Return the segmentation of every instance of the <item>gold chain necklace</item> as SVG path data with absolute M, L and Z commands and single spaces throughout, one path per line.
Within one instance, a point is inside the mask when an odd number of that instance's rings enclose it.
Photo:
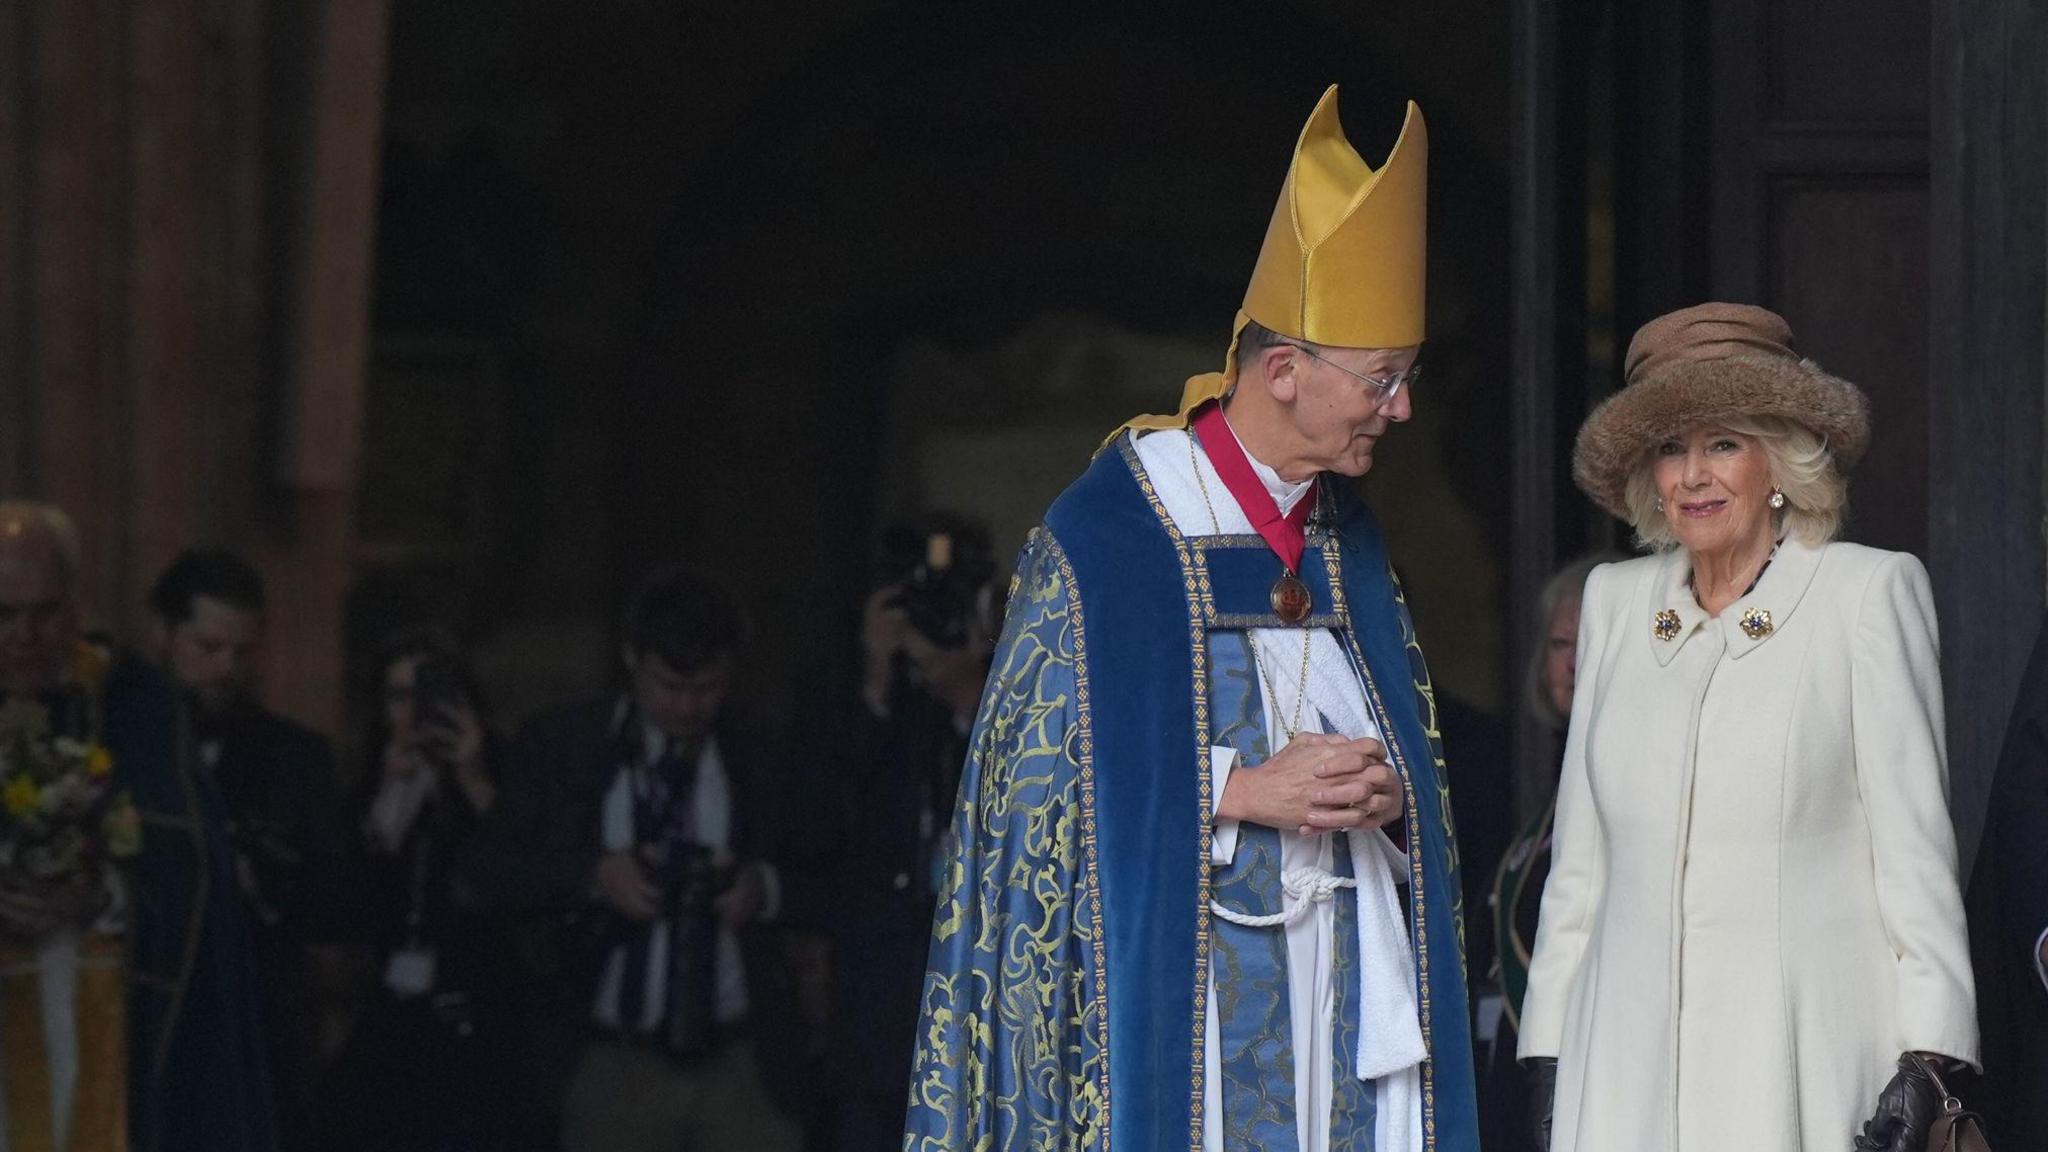
M 1301 727 L 1309 667 L 1310 643 L 1313 631 L 1303 628 L 1302 660 L 1291 724 L 1282 723 L 1283 733 L 1290 742 L 1296 737 Z M 1277 692 L 1262 660 L 1259 655 L 1257 642 L 1253 640 L 1250 645 L 1254 663 L 1269 696 L 1277 698 Z
M 1300 731 L 1306 694 L 1306 684 L 1310 669 L 1310 655 L 1313 630 L 1303 628 L 1301 666 L 1291 725 L 1281 721 L 1284 735 L 1290 743 Z M 1192 473 L 1196 480 L 1211 522 L 1211 534 L 1220 534 L 1220 524 L 1196 452 L 1193 429 L 1186 431 Z M 1248 644 L 1255 666 L 1269 698 L 1278 706 L 1277 691 L 1261 657 L 1256 639 L 1247 634 Z

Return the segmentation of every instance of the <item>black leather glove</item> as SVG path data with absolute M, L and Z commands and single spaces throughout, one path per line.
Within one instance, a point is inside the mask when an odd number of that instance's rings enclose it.
M 1912 1054 L 1902 1054 L 1897 1063 L 1898 1070 L 1878 1098 L 1873 1115 L 1853 1141 L 1854 1152 L 1923 1152 L 1931 1126 L 1941 1112 L 1940 1095 L 1926 1072 Z
M 1527 1118 L 1530 1134 L 1540 1152 L 1549 1152 L 1550 1146 L 1558 1060 L 1553 1057 L 1533 1057 L 1523 1063 L 1527 1072 L 1529 1112 Z

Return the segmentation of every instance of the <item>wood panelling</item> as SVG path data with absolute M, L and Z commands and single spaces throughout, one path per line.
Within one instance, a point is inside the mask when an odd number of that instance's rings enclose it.
M 273 578 L 275 664 L 267 678 L 274 700 L 307 719 L 330 723 L 340 718 L 339 632 L 351 561 L 350 493 L 355 413 L 367 334 L 367 267 L 375 193 L 385 2 L 280 6 L 273 0 L 35 0 L 0 7 L 0 493 L 53 499 L 78 520 L 85 546 L 84 591 L 94 622 L 128 643 L 141 637 L 143 591 L 179 548 L 219 544 L 249 551 Z M 316 480 L 320 494 L 280 480 L 277 411 L 300 379 L 313 379 L 310 441 L 323 465 L 284 474 Z M 319 94 L 272 64 L 279 29 L 316 29 L 292 54 L 319 59 Z M 296 343 L 282 335 L 308 285 L 317 286 L 317 320 Z M 329 228 L 309 244 L 270 222 L 273 208 L 319 197 L 316 209 L 286 212 L 291 228 Z
M 1872 403 L 1873 461 L 1854 478 L 1849 538 L 1916 552 L 1925 552 L 1927 263 L 1926 10 L 1925 0 L 1879 0 L 1852 8 L 1820 0 L 1717 0 L 1711 5 L 1715 47 L 1709 110 L 1714 196 L 1707 239 L 1714 296 L 1768 306 L 1786 316 L 1802 350 L 1865 389 Z
M 374 246 L 384 67 L 389 0 L 328 4 L 320 35 L 312 123 L 313 136 L 306 290 L 296 345 L 296 384 L 290 416 L 291 441 L 286 459 L 287 479 L 294 487 L 326 491 L 347 490 L 355 483 L 361 425 L 362 393 L 369 362 L 367 313 Z
M 1808 124 L 1829 132 L 1849 125 L 1896 130 L 1919 137 L 1925 134 L 1929 68 L 1929 6 L 1926 0 L 1884 0 L 1876 3 L 1835 0 L 1774 0 L 1764 5 L 1761 42 L 1731 46 L 1733 51 L 1762 54 L 1765 116 L 1774 127 L 1794 129 Z
M 1710 152 L 1706 131 L 1707 81 L 1706 27 L 1690 0 L 1613 0 L 1616 31 L 1614 105 L 1605 112 L 1614 118 L 1615 326 L 1616 339 L 1623 347 L 1636 329 L 1653 317 L 1700 301 L 1708 295 Z M 1599 380 L 1600 395 L 1620 381 Z
M 202 125 L 215 112 L 203 102 L 202 0 L 156 0 L 134 6 L 125 39 L 128 193 L 125 274 L 127 297 L 123 311 L 127 354 L 120 382 L 126 409 L 114 417 L 130 430 L 122 487 L 132 508 L 110 588 L 115 611 L 140 602 L 153 575 L 182 548 L 213 535 L 199 505 L 200 461 L 213 458 L 202 429 L 218 414 L 208 402 L 218 385 L 220 336 L 220 282 L 206 273 L 216 238 L 208 227 L 217 190 Z
M 1512 248 L 1511 369 L 1520 386 L 1512 390 L 1512 458 L 1509 633 L 1511 667 L 1525 659 L 1536 628 L 1536 592 L 1556 562 L 1556 398 L 1559 367 L 1558 328 L 1561 314 L 1578 314 L 1556 290 L 1561 247 L 1569 243 L 1569 233 L 1558 227 L 1561 186 L 1579 169 L 1560 149 L 1559 24 L 1556 5 L 1539 0 L 1520 0 L 1515 6 L 1513 165 L 1511 192 L 1514 224 Z M 1518 707 L 1511 712 L 1515 762 L 1529 766 L 1549 760 L 1548 735 Z
M 1995 760 L 2043 605 L 2043 390 L 2048 368 L 2048 219 L 2048 14 L 2033 0 L 1955 0 L 1935 6 L 1933 30 L 1930 348 L 1935 402 L 1930 411 L 1930 567 L 1941 615 L 1952 790 L 1965 859 L 1969 861 Z
M 1926 540 L 1927 410 L 1930 386 L 1927 370 L 1927 184 L 1920 177 L 1791 177 L 1772 181 L 1767 204 L 1769 299 L 1794 321 L 1800 351 L 1864 390 L 1873 410 L 1873 434 L 1865 464 L 1853 475 L 1848 538 L 1879 547 L 1920 551 Z
M 1917 553 L 1928 563 L 1941 616 L 1953 814 L 1966 860 L 1975 843 L 1987 783 L 2044 601 L 2044 391 L 2048 382 L 2048 13 L 2032 0 L 1875 0 L 1851 5 L 1830 0 L 1612 0 L 1617 21 L 1615 169 L 1617 328 L 1624 335 L 1647 317 L 1706 298 L 1759 302 L 1785 313 L 1806 353 L 1865 388 L 1873 404 L 1873 448 L 1853 480 L 1850 538 Z M 1517 227 L 1563 230 L 1574 222 L 1523 217 Z M 1517 451 L 1543 452 L 1540 438 L 1517 436 Z M 1517 92 L 1522 100 L 1554 99 L 1555 89 Z M 1537 474 L 1541 462 L 1517 460 L 1517 476 Z
M 0 162 L 0 489 L 17 490 L 27 481 L 31 410 L 29 406 L 27 324 L 30 293 L 27 282 L 29 223 L 27 164 Z M 27 156 L 27 104 L 31 82 L 25 70 L 30 6 L 19 3 L 0 9 L 0 159 Z
M 76 0 L 34 0 L 30 24 L 32 37 L 24 52 L 31 80 L 26 179 L 30 183 L 27 271 L 32 297 L 27 318 L 29 355 L 25 379 L 30 390 L 28 487 L 32 493 L 56 500 L 71 510 L 84 534 L 87 595 L 99 612 L 119 613 L 118 575 L 125 514 L 120 474 L 129 446 L 121 401 L 123 272 L 120 219 L 126 179 L 120 111 L 120 29 L 99 4 Z

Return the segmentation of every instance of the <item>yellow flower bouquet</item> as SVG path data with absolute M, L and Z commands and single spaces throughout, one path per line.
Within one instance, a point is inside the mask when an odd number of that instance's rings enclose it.
M 141 822 L 134 802 L 115 777 L 113 756 L 99 740 L 98 698 L 91 692 L 80 697 L 70 725 L 54 725 L 50 708 L 20 697 L 0 705 L 0 890 L 55 917 L 42 929 L 10 916 L 0 940 L 0 1143 L 12 1149 L 119 1149 L 126 1081 L 124 931 L 127 903 L 122 863 L 140 850 Z
M 112 883 L 108 865 L 135 856 L 140 846 L 140 820 L 131 798 L 114 780 L 112 756 L 101 743 L 52 733 L 47 711 L 35 702 L 16 700 L 0 706 L 0 884 L 61 885 Z

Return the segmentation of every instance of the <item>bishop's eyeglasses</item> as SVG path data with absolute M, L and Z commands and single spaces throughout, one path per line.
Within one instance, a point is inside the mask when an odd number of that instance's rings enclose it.
M 1352 370 L 1321 355 L 1313 349 L 1304 345 L 1282 341 L 1287 346 L 1300 351 L 1311 358 L 1328 365 L 1356 379 L 1370 387 L 1377 402 L 1383 404 L 1389 402 L 1405 387 L 1412 385 L 1420 378 L 1421 364 L 1412 365 L 1405 370 L 1385 377 L 1373 377 Z

